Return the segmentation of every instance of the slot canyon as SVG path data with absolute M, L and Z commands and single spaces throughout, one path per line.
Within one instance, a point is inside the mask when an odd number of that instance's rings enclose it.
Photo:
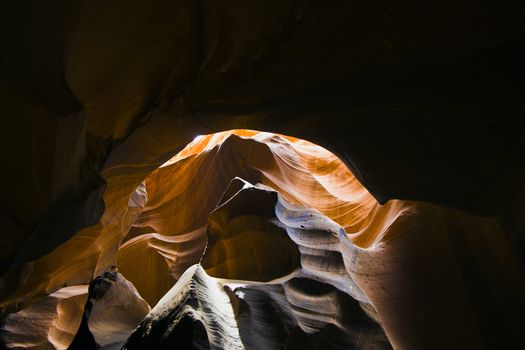
M 525 345 L 525 155 L 525 3 L 512 0 L 477 2 L 463 0 L 417 1 L 204 0 L 52 1 L 2 1 L 0 16 L 1 199 L 0 224 L 0 349 L 64 350 L 209 349 L 520 349 Z

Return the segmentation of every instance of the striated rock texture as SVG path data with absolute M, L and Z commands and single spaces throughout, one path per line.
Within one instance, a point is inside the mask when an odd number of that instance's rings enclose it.
M 75 337 L 68 348 L 70 350 L 91 348 L 110 349 L 119 349 L 136 326 L 149 311 L 150 307 L 139 295 L 133 285 L 113 268 L 94 279 L 89 288 L 88 299 L 82 317 L 82 322 Z
M 229 287 L 218 299 L 231 303 L 237 330 L 236 347 L 374 346 L 379 338 L 369 333 L 351 333 L 348 319 L 338 319 L 344 309 L 369 331 L 378 324 L 393 349 L 520 348 L 525 341 L 521 326 L 525 321 L 525 71 L 525 7 L 520 1 L 506 0 L 475 3 L 465 0 L 420 2 L 414 0 L 317 2 L 306 0 L 233 1 L 147 0 L 113 1 L 19 1 L 4 2 L 0 14 L 0 131 L 0 347 L 64 348 L 71 346 L 118 348 L 146 314 L 173 288 L 188 291 L 192 304 L 210 302 L 194 294 L 216 282 Z M 162 302 L 172 315 L 181 315 L 163 337 L 166 347 L 182 342 L 200 348 L 226 341 L 235 331 L 215 334 L 172 304 Z M 82 301 L 102 280 L 112 285 L 98 303 Z M 331 305 L 332 324 L 309 305 Z M 301 328 L 302 318 L 317 318 L 316 324 Z M 240 311 L 245 299 L 256 317 Z M 287 311 L 301 304 L 301 318 Z M 250 290 L 242 297 L 233 291 L 244 286 Z M 258 203 L 244 199 L 254 191 Z M 294 272 L 302 276 L 286 280 Z
M 200 260 L 207 240 L 205 231 L 209 214 L 216 206 L 232 179 L 237 176 L 241 176 L 254 183 L 262 183 L 279 189 L 283 195 L 297 203 L 305 203 L 330 215 L 344 225 L 357 230 L 363 223 L 376 202 L 334 155 L 310 143 L 298 140 L 292 141 L 272 134 L 241 131 L 234 134 L 230 132 L 201 138 L 149 175 L 144 182 L 148 200 L 143 210 L 134 223 L 130 233 L 123 239 L 127 241 L 118 249 L 117 260 L 118 267 L 134 284 L 150 304 L 154 305 L 187 268 Z M 156 273 L 160 269 L 169 269 L 169 274 L 164 275 Z M 121 226 L 117 231 L 122 235 Z M 140 232 L 149 234 L 139 236 Z
M 84 306 L 87 298 L 87 285 L 80 285 L 63 288 L 29 305 L 24 307 L 21 311 L 8 315 L 3 322 L 4 324 L 0 332 L 0 337 L 7 348 L 22 349 L 67 349 L 75 336 L 80 325 Z
M 511 343 L 520 338 L 513 333 L 518 326 L 505 316 L 525 308 L 520 297 L 525 294 L 522 263 L 497 221 L 422 202 L 392 200 L 381 206 L 335 155 L 312 143 L 291 137 L 247 130 L 238 130 L 198 137 L 173 157 L 155 167 L 145 163 L 141 172 L 116 163 L 106 170 L 106 209 L 99 223 L 82 230 L 47 255 L 32 262 L 18 289 L 2 302 L 7 316 L 0 336 L 6 347 L 16 348 L 16 341 L 26 337 L 20 322 L 28 315 L 45 321 L 34 323 L 40 343 L 33 344 L 55 344 L 50 320 L 65 316 L 38 300 L 59 300 L 47 290 L 83 283 L 85 306 L 65 312 L 77 329 L 62 336 L 62 348 L 78 349 L 87 348 L 164 348 L 177 345 L 198 348 L 364 348 L 460 348 L 492 346 L 503 336 Z M 86 297 L 85 285 L 93 279 Z
M 239 284 L 209 277 L 199 266 L 192 266 L 179 281 L 156 306 L 127 341 L 123 348 L 128 349 L 161 348 L 170 346 L 179 346 L 187 348 L 258 349 L 304 348 L 309 349 L 345 349 L 349 348 L 370 349 L 386 349 L 391 348 L 379 325 L 370 319 L 354 299 L 336 289 L 318 282 L 294 277 L 279 283 L 259 284 Z M 323 302 L 322 309 L 317 302 Z

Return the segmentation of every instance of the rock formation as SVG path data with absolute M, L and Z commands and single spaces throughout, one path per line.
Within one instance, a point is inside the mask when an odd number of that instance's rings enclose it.
M 87 297 L 87 285 L 79 285 L 77 286 L 65 287 L 49 295 L 44 297 L 19 311 L 15 313 L 11 313 L 5 318 L 3 327 L 0 331 L 0 337 L 7 348 L 50 349 L 66 349 L 72 341 L 80 325 L 82 315 Z
M 525 73 L 525 6 L 512 0 L 475 4 L 464 0 L 379 2 L 245 1 L 134 0 L 130 1 L 52 1 L 20 0 L 3 4 L 0 16 L 0 107 L 2 111 L 0 214 L 0 347 L 46 349 L 185 347 L 204 348 L 381 348 L 412 349 L 519 348 L 525 341 L 521 326 L 525 321 Z
M 505 292 L 513 292 L 520 307 L 519 297 L 525 290 L 520 278 L 520 261 L 496 221 L 421 202 L 393 200 L 382 206 L 373 198 L 338 158 L 321 147 L 295 138 L 246 130 L 239 130 L 198 137 L 180 152 L 141 179 L 124 181 L 137 175 L 118 168 L 107 177 L 106 194 L 113 194 L 115 199 L 108 200 L 100 223 L 82 230 L 49 254 L 31 263 L 32 270 L 11 297 L 3 300 L 6 309 L 21 309 L 6 318 L 2 338 L 8 348 L 25 335 L 19 321 L 29 315 L 47 320 L 38 325 L 40 339 L 53 339 L 50 322 L 60 322 L 60 312 L 39 305 L 56 305 L 63 289 L 82 287 L 74 282 L 84 275 L 82 300 L 87 298 L 85 286 L 100 268 L 106 271 L 92 281 L 86 306 L 66 312 L 74 318 L 79 331 L 67 333 L 63 342 L 73 350 L 90 343 L 108 349 L 113 348 L 162 347 L 177 343 L 179 338 L 198 348 L 205 345 L 217 348 L 289 348 L 309 346 L 313 348 L 416 348 L 428 339 L 410 335 L 414 332 L 430 332 L 428 324 L 440 325 L 432 342 L 435 347 L 484 345 L 485 336 L 471 305 L 486 302 L 488 297 L 505 295 L 501 290 L 490 290 L 489 286 L 507 286 Z M 480 293 L 478 283 L 464 284 L 465 271 L 481 278 L 487 292 Z M 469 248 L 477 253 L 465 260 L 458 260 Z M 499 313 L 511 312 L 505 304 L 498 304 Z M 47 289 L 62 288 L 46 298 Z M 484 299 L 472 299 L 472 293 L 484 294 Z M 442 331 L 448 331 L 448 337 L 436 340 Z M 62 287 L 57 281 L 65 283 L 79 287 Z M 61 263 L 67 255 L 69 264 Z M 482 263 L 492 261 L 490 268 Z

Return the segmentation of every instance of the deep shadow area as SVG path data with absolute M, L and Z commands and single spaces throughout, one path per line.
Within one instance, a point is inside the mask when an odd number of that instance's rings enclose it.
M 177 348 L 192 350 L 203 350 L 210 349 L 206 331 L 200 321 L 196 320 L 190 315 L 185 315 L 177 324 L 169 334 L 164 338 L 160 342 L 156 349 L 163 350 L 169 350 Z

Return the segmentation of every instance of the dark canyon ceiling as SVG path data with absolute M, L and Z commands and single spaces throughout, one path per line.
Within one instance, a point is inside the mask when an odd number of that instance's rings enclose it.
M 525 344 L 525 131 L 525 3 L 518 1 L 240 1 L 140 0 L 118 1 L 19 1 L 1 2 L 0 41 L 1 174 L 0 199 L 0 349 L 519 349 Z

